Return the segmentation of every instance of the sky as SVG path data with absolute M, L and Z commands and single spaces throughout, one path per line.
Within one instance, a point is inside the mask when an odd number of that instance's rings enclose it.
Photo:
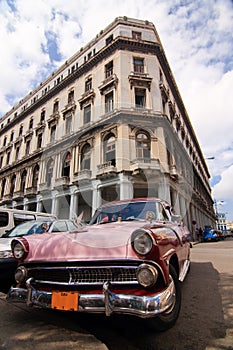
M 0 67 L 0 118 L 8 111 L 22 98 L 32 90 L 76 52 L 110 24 L 117 16 L 125 16 L 153 22 L 161 39 L 164 50 L 177 84 L 182 98 L 208 166 L 211 175 L 210 182 L 212 189 L 212 195 L 217 204 L 217 212 L 225 212 L 228 220 L 233 222 L 233 76 L 233 0 L 128 0 L 124 1 L 106 0 L 36 0 L 0 0 L 0 40 L 1 44 Z

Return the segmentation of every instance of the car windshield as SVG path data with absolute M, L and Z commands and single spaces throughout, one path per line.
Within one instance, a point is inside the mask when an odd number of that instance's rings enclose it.
M 42 221 L 38 222 L 39 221 L 35 222 L 29 221 L 31 222 L 26 222 L 17 226 L 9 232 L 6 236 L 9 237 L 15 237 L 33 234 L 36 233 L 41 233 L 46 232 L 51 224 L 51 222 L 46 222 Z
M 112 204 L 108 206 L 104 206 L 97 210 L 97 211 L 90 222 L 90 225 L 95 224 L 102 224 L 111 222 L 116 221 L 147 220 L 152 221 L 150 220 L 161 221 L 168 221 L 168 217 L 161 203 L 154 201 L 139 201 L 135 202 L 126 202 L 118 204 Z

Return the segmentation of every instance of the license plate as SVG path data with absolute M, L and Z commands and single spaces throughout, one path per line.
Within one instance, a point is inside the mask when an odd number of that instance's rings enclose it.
M 76 292 L 68 292 L 62 291 L 64 292 L 57 291 L 53 291 L 52 294 L 51 307 L 54 309 L 68 311 L 78 311 L 78 298 L 79 294 Z

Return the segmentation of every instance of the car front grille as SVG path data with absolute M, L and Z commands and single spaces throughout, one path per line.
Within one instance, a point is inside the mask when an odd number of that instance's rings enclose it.
M 101 266 L 95 267 L 91 266 L 85 267 L 76 267 L 72 266 L 68 267 L 36 267 L 32 267 L 28 269 L 28 276 L 33 278 L 35 282 L 45 284 L 53 284 L 76 285 L 101 285 L 105 282 L 109 282 L 112 284 L 138 284 L 136 276 L 137 266 Z

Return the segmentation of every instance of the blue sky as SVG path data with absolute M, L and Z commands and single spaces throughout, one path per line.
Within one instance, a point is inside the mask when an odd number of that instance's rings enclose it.
M 177 83 L 181 95 L 203 152 L 206 158 L 214 156 L 215 160 L 206 160 L 211 174 L 211 183 L 213 196 L 218 202 L 224 201 L 219 210 L 226 212 L 228 219 L 233 221 L 233 188 L 232 184 L 233 172 L 233 23 L 233 0 L 148 0 L 142 4 L 142 0 L 129 0 L 122 2 L 111 0 L 39 0 L 35 1 L 27 0 L 0 0 L 0 39 L 1 43 L 0 88 L 0 116 L 4 115 L 8 110 L 70 57 L 110 23 L 118 16 L 126 16 L 150 21 L 155 24 Z

